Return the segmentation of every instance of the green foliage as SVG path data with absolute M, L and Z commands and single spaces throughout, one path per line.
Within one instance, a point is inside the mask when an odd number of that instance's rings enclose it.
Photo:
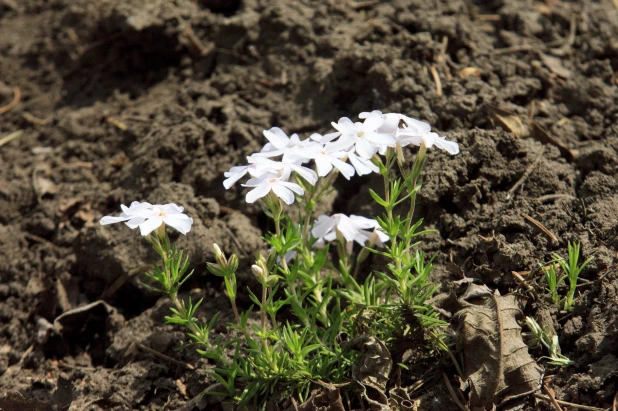
M 332 188 L 333 173 L 314 187 L 298 178 L 306 193 L 298 201 L 302 206 L 297 225 L 285 214 L 282 202 L 274 194 L 263 198 L 264 211 L 274 222 L 274 231 L 263 238 L 270 248 L 266 255 L 258 255 L 251 269 L 261 287 L 260 291 L 248 289 L 247 293 L 253 305 L 242 312 L 236 307 L 238 256 L 227 256 L 214 244 L 215 262 L 207 265 L 208 272 L 223 279 L 235 317 L 228 329 L 237 331 L 238 338 L 226 343 L 209 341 L 209 334 L 217 320 L 217 315 L 204 325 L 195 318 L 201 302 L 181 301 L 177 298 L 178 289 L 190 275 L 187 257 L 170 245 L 164 228 L 147 239 L 161 257 L 161 264 L 148 276 L 158 283 L 160 291 L 170 297 L 174 305 L 166 322 L 186 327 L 189 337 L 199 346 L 198 352 L 218 364 L 210 373 L 223 386 L 223 392 L 213 394 L 229 396 L 238 405 L 253 404 L 260 407 L 273 392 L 296 397 L 300 402 L 307 398 L 317 382 L 336 384 L 348 382 L 358 353 L 340 345 L 340 337 L 373 336 L 386 343 L 412 339 L 428 356 L 441 350 L 451 355 L 443 330 L 446 325 L 429 302 L 438 287 L 429 280 L 435 256 L 428 258 L 418 248 L 420 236 L 433 231 L 421 229 L 422 219 L 413 220 L 416 194 L 421 187 L 420 176 L 425 159 L 425 149 L 423 145 L 411 169 L 405 168 L 394 150 L 389 150 L 384 163 L 376 156 L 373 161 L 379 168 L 384 179 L 384 195 L 369 189 L 369 194 L 385 212 L 378 220 L 380 228 L 390 239 L 380 249 L 375 247 L 378 236 L 369 240 L 365 247 L 355 254 L 351 244 L 339 232 L 333 246 L 314 247 L 316 239 L 310 235 L 315 206 Z M 366 274 L 362 280 L 359 274 L 368 271 L 366 261 L 372 253 L 384 262 L 384 270 Z M 234 347 L 234 355 L 230 358 L 224 354 L 226 348 Z M 407 209 L 406 216 L 399 215 L 396 210 Z
M 530 331 L 522 335 L 528 339 L 528 344 L 533 348 L 543 346 L 549 351 L 549 356 L 540 357 L 548 360 L 548 364 L 562 367 L 574 364 L 575 363 L 560 353 L 559 341 L 557 335 L 552 335 L 551 331 L 548 327 L 542 328 L 532 317 L 526 317 L 525 321 Z
M 568 261 L 558 254 L 552 254 L 552 260 L 548 268 L 542 265 L 541 268 L 545 276 L 546 281 L 548 285 L 547 290 L 553 303 L 563 307 L 564 310 L 569 311 L 573 309 L 578 278 L 583 269 L 595 258 L 592 255 L 579 266 L 580 247 L 580 243 L 572 243 L 568 242 Z M 567 280 L 569 288 L 565 297 L 560 299 L 558 293 L 558 287 Z M 564 275 L 558 276 L 556 268 L 556 263 Z

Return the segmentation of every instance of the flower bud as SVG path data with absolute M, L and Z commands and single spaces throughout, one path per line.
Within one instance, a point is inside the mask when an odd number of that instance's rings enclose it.
M 214 242 L 212 247 L 216 259 L 218 259 L 225 256 L 224 255 L 219 246 L 215 243 Z
M 259 282 L 262 283 L 264 282 L 265 278 L 266 277 L 264 272 L 263 269 L 256 264 L 253 264 L 251 268 L 252 272 Z
M 237 256 L 238 255 L 232 254 L 230 257 L 228 262 L 227 263 L 227 267 L 228 271 L 234 273 L 237 271 L 239 264 L 239 260 Z

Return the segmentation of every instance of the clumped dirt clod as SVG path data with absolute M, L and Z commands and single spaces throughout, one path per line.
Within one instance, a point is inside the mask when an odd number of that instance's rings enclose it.
M 75 409 L 175 409 L 183 406 L 212 384 L 203 374 L 212 365 L 190 350 L 174 350 L 186 339 L 175 327 L 161 325 L 169 304 L 139 283 L 153 255 L 139 237 L 120 226 L 102 230 L 96 222 L 132 200 L 174 201 L 185 206 L 195 223 L 190 236 L 179 239 L 197 272 L 185 292 L 205 301 L 198 314 L 207 318 L 228 305 L 219 280 L 204 273 L 213 240 L 228 252 L 238 253 L 246 267 L 262 245 L 260 238 L 265 220 L 256 206 L 245 204 L 241 187 L 224 191 L 222 173 L 263 145 L 261 130 L 275 126 L 304 135 L 328 131 L 330 121 L 372 109 L 401 112 L 427 121 L 462 146 L 458 157 L 431 151 L 417 208 L 427 227 L 439 230 L 422 244 L 427 253 L 438 252 L 433 280 L 447 293 L 462 276 L 476 279 L 505 295 L 522 288 L 510 272 L 531 272 L 523 279 L 542 296 L 544 281 L 536 268 L 555 252 L 566 256 L 567 241 L 581 242 L 584 255 L 596 257 L 582 274 L 574 312 L 550 314 L 564 354 L 576 363 L 567 369 L 547 369 L 557 400 L 609 409 L 618 387 L 615 371 L 618 334 L 618 73 L 618 10 L 612 2 L 539 2 L 498 0 L 489 2 L 397 0 L 382 2 L 207 0 L 96 2 L 85 0 L 0 0 L 0 138 L 23 131 L 0 149 L 0 406 L 65 407 L 69 384 Z M 338 188 L 333 210 L 367 215 L 374 211 L 365 194 L 375 181 L 368 177 Z M 90 312 L 83 328 L 63 336 L 52 328 L 55 318 L 100 300 L 114 309 Z M 447 409 L 455 407 L 449 396 L 426 385 L 412 395 L 427 409 Z M 136 342 L 197 368 L 193 372 L 131 347 Z M 559 240 L 553 241 L 523 216 L 534 218 Z M 525 314 L 532 314 L 543 305 L 529 302 Z M 251 282 L 248 271 L 238 282 Z M 215 332 L 224 335 L 224 323 Z

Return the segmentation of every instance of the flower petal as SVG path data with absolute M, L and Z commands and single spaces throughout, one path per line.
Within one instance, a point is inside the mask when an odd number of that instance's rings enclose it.
M 145 221 L 145 218 L 139 217 L 132 217 L 130 220 L 125 223 L 130 229 L 134 229 L 136 228 Z
M 330 162 L 331 161 L 333 166 L 337 168 L 346 179 L 348 180 L 355 174 L 355 170 L 353 166 L 340 160 L 336 158 L 331 158 Z
M 316 238 L 322 238 L 334 228 L 336 224 L 336 219 L 325 215 L 320 215 L 316 221 L 312 230 L 312 235 Z
M 443 138 L 437 138 L 435 141 L 435 145 L 440 148 L 446 151 L 450 154 L 453 155 L 458 154 L 460 150 L 457 142 L 447 140 Z
M 328 157 L 323 155 L 319 155 L 314 160 L 317 168 L 317 172 L 320 177 L 324 177 L 328 175 L 332 170 L 333 168 L 333 164 L 332 162 Z
M 301 186 L 297 184 L 292 182 L 280 181 L 278 184 L 283 186 L 294 192 L 299 195 L 303 195 L 304 191 Z
M 365 120 L 363 124 L 363 128 L 365 132 L 373 131 L 374 132 L 380 127 L 384 124 L 384 119 L 381 113 L 377 115 L 372 112 Z
M 273 145 L 278 149 L 281 149 L 287 147 L 289 143 L 289 139 L 283 130 L 277 127 L 274 127 L 269 130 L 263 130 L 263 134 L 269 141 Z
M 371 162 L 372 161 L 365 160 L 359 157 L 351 152 L 348 154 L 350 162 L 354 167 L 356 171 L 359 176 L 370 174 L 374 172 L 378 173 L 380 169 Z
M 131 216 L 123 215 L 119 216 L 105 216 L 101 218 L 100 223 L 102 225 L 114 224 L 115 223 L 126 221 L 132 218 Z
M 293 192 L 282 184 L 273 184 L 272 187 L 273 192 L 280 198 L 288 205 L 292 204 L 293 203 L 295 198 Z
M 246 174 L 246 170 L 245 172 L 238 173 L 227 176 L 228 178 L 223 181 L 223 185 L 225 189 L 229 189 L 230 188 L 239 180 Z
M 179 231 L 181 233 L 186 235 L 190 230 L 194 219 L 184 214 L 170 214 L 172 215 L 167 215 L 163 217 L 163 222 Z
M 367 140 L 363 138 L 357 138 L 356 145 L 356 151 L 360 157 L 367 160 L 371 158 L 375 153 L 377 151 L 377 147 Z
M 358 130 L 356 126 L 350 119 L 346 117 L 343 117 L 339 119 L 338 123 L 336 123 L 332 122 L 331 125 L 340 132 L 344 134 L 352 134 L 352 135 L 356 134 Z
M 271 186 L 268 182 L 263 182 L 256 185 L 254 189 L 250 191 L 246 194 L 246 203 L 253 203 L 257 200 L 267 195 L 271 190 Z
M 160 226 L 163 222 L 163 220 L 159 217 L 154 217 L 152 218 L 146 219 L 143 223 L 139 225 L 140 229 L 141 236 L 145 236 L 149 234 Z
M 318 179 L 317 174 L 312 170 L 303 166 L 291 165 L 290 167 L 299 175 L 308 182 L 312 185 L 315 185 Z

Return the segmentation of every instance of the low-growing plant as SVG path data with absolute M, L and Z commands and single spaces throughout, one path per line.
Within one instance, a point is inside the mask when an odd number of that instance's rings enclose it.
M 591 256 L 579 266 L 580 244 L 576 242 L 572 243 L 568 242 L 568 262 L 561 256 L 557 254 L 552 254 L 552 260 L 548 267 L 541 265 L 541 269 L 545 276 L 546 281 L 548 285 L 547 291 L 549 292 L 552 302 L 562 307 L 563 310 L 569 311 L 573 309 L 578 278 L 583 269 L 595 258 Z M 568 290 L 566 296 L 562 299 L 559 298 L 558 291 L 558 287 L 568 279 Z M 560 277 L 557 272 L 556 263 L 563 273 Z
M 560 349 L 558 336 L 552 333 L 549 327 L 542 328 L 535 319 L 531 317 L 526 317 L 525 320 L 526 324 L 531 331 L 523 333 L 523 336 L 528 339 L 528 344 L 533 348 L 537 348 L 541 346 L 545 347 L 550 355 L 542 357 L 540 359 L 547 359 L 549 364 L 564 367 L 575 363 L 568 358 L 560 353 Z
M 419 248 L 419 237 L 431 231 L 421 229 L 422 218 L 415 219 L 416 196 L 422 186 L 422 170 L 427 158 L 427 149 L 435 145 L 452 154 L 460 152 L 458 145 L 432 132 L 429 125 L 401 114 L 375 112 L 359 114 L 362 123 L 343 118 L 333 125 L 336 131 L 325 135 L 314 134 L 302 141 L 295 133 L 289 137 L 278 127 L 263 131 L 268 142 L 260 152 L 249 155 L 247 165 L 232 167 L 225 175 L 224 187 L 228 189 L 248 173 L 246 201 L 252 203 L 259 201 L 265 213 L 272 221 L 273 230 L 263 237 L 269 249 L 257 255 L 251 270 L 261 286 L 260 290 L 245 290 L 254 305 L 247 308 L 238 307 L 236 274 L 240 262 L 236 255 L 226 256 L 217 245 L 212 245 L 216 262 L 207 264 L 209 272 L 222 278 L 234 315 L 229 327 L 238 338 L 224 343 L 219 337 L 214 343 L 210 335 L 218 316 L 202 324 L 196 317 L 196 312 L 202 301 L 181 301 L 178 296 L 179 289 L 191 275 L 187 257 L 170 241 L 165 229 L 166 224 L 186 235 L 193 221 L 176 204 L 158 205 L 134 202 L 118 217 L 103 217 L 101 225 L 124 221 L 131 228 L 138 228 L 160 257 L 160 263 L 148 275 L 160 292 L 168 296 L 173 304 L 167 322 L 185 327 L 189 336 L 198 347 L 198 352 L 217 363 L 212 375 L 236 404 L 265 404 L 265 399 L 275 392 L 304 400 L 316 386 L 326 384 L 346 384 L 352 381 L 351 369 L 360 355 L 349 342 L 356 338 L 370 336 L 386 344 L 409 340 L 426 356 L 449 350 L 443 329 L 445 325 L 429 301 L 438 287 L 429 280 L 434 258 L 427 258 Z M 369 190 L 369 195 L 384 212 L 375 218 L 340 214 L 315 216 L 316 207 L 333 189 L 333 183 L 339 174 L 348 179 L 377 172 L 382 176 L 383 193 Z M 410 168 L 401 148 L 410 145 L 419 146 L 419 150 Z M 381 260 L 383 269 L 372 272 L 369 258 L 373 254 Z M 292 215 L 287 206 L 295 202 L 300 204 L 299 216 Z M 226 355 L 226 348 L 233 348 L 234 355 Z M 305 166 L 312 161 L 315 168 Z

